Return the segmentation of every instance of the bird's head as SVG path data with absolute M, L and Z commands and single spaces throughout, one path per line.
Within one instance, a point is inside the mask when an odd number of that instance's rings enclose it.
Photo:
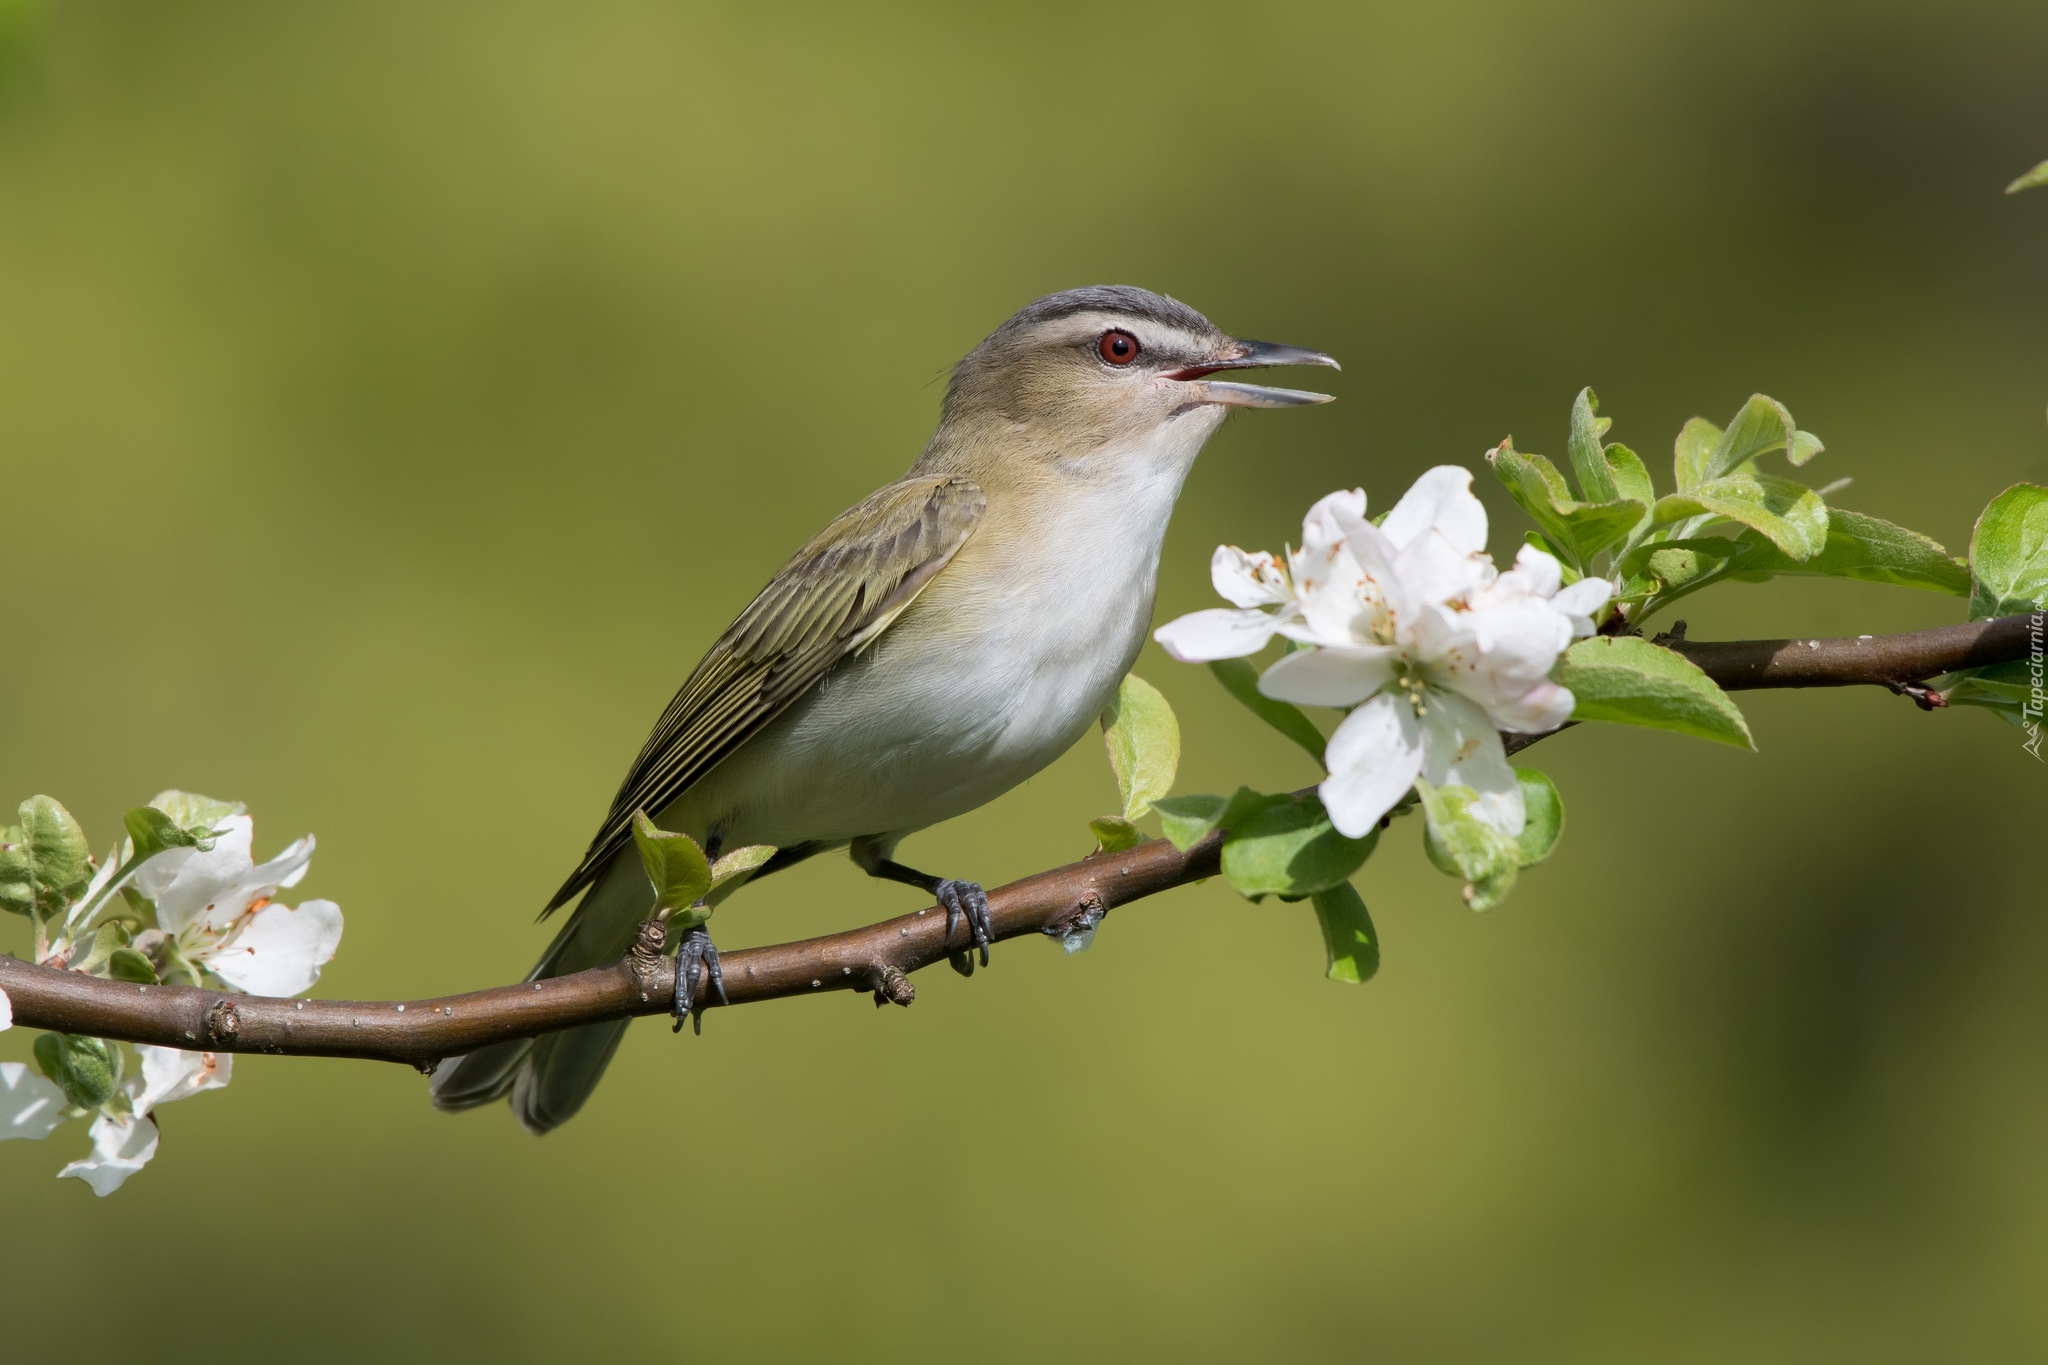
M 1195 446 L 1234 408 L 1300 406 L 1331 401 L 1329 395 L 1218 379 L 1219 374 L 1257 368 L 1312 365 L 1340 368 L 1331 356 L 1299 347 L 1231 338 L 1199 313 L 1174 299 L 1133 286 L 1094 286 L 1040 297 L 1001 325 L 956 366 L 947 392 L 942 427 L 1007 428 L 1068 459 L 1098 449 L 1151 445 L 1162 431 L 1185 426 Z

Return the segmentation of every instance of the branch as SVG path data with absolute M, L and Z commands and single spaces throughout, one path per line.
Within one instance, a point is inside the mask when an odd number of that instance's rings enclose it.
M 2041 639 L 2041 615 L 2017 615 L 1890 636 L 1697 643 L 1683 640 L 1681 624 L 1678 635 L 1657 640 L 1692 661 L 1726 690 L 1876 685 L 1900 692 L 1910 685 L 1948 672 L 2023 659 Z
M 11 999 L 15 1022 L 28 1027 L 193 1050 L 365 1058 L 431 1068 L 436 1061 L 498 1042 L 605 1020 L 670 1012 L 675 970 L 652 926 L 644 926 L 642 939 L 619 963 L 566 976 L 421 1001 L 379 1002 L 296 1000 L 229 994 L 199 988 L 138 985 L 97 978 L 0 955 L 0 987 Z M 1885 637 L 1709 643 L 1665 640 L 1728 690 L 1874 684 L 1900 690 L 1941 673 L 2028 657 L 2038 636 L 2037 617 L 2015 616 Z M 730 1005 L 834 990 L 873 991 L 877 1003 L 909 1004 L 915 993 L 907 976 L 970 946 L 964 922 L 949 937 L 943 910 L 932 908 L 832 936 L 722 954 Z M 995 939 L 1060 933 L 1132 901 L 1218 873 L 1221 832 L 1182 852 L 1158 840 L 1121 853 L 1098 855 L 1000 887 L 988 894 Z

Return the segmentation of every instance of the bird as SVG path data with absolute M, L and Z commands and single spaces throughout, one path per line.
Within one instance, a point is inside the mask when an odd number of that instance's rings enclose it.
M 903 837 L 986 804 L 1037 773 L 1073 745 L 1110 702 L 1147 638 L 1168 519 L 1199 452 L 1233 410 L 1320 405 L 1332 396 L 1212 378 L 1217 374 L 1275 366 L 1340 366 L 1322 351 L 1231 337 L 1185 303 L 1141 288 L 1109 284 L 1039 297 L 1001 324 L 953 367 L 934 434 L 907 473 L 855 504 L 799 549 L 707 651 L 651 730 L 582 859 L 541 914 L 582 897 L 528 978 L 532 981 L 608 964 L 628 950 L 657 897 L 633 841 L 636 813 L 717 850 L 764 844 L 777 850 L 754 878 L 839 847 L 868 875 L 910 884 L 945 906 L 950 932 L 965 917 L 984 966 L 991 934 L 987 899 L 979 883 L 921 872 L 894 858 Z M 439 1065 L 430 1090 L 436 1108 L 458 1111 L 506 1098 L 524 1128 L 543 1134 L 575 1115 L 592 1093 L 630 1022 L 620 1019 L 488 1046 Z M 701 961 L 714 991 L 722 991 L 715 948 L 701 926 L 677 936 L 677 1028 L 691 1008 Z

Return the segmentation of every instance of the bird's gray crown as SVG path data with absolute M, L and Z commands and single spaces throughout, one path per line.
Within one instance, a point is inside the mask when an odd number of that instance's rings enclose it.
M 1006 321 L 987 340 L 999 346 L 1012 335 L 1051 321 L 1083 312 L 1112 313 L 1156 322 L 1197 334 L 1212 333 L 1217 330 L 1202 314 L 1175 299 L 1139 287 L 1124 285 L 1097 285 L 1062 291 L 1036 299 Z

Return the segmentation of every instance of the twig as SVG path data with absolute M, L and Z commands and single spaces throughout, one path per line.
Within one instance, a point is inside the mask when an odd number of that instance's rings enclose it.
M 430 1069 L 436 1061 L 492 1043 L 610 1019 L 670 1011 L 674 968 L 651 930 L 618 964 L 576 974 L 435 999 L 404 1002 L 301 1001 L 105 980 L 0 955 L 0 980 L 19 1026 L 196 1050 L 367 1058 Z M 1673 640 L 1668 643 L 1727 689 L 1878 685 L 1898 691 L 1945 672 L 2028 657 L 2033 617 L 2014 617 L 1884 637 L 1708 643 Z M 725 953 L 724 976 L 730 1005 L 849 988 L 874 993 L 878 1003 L 908 1004 L 914 993 L 907 976 L 970 945 L 964 922 L 949 941 L 943 910 L 933 908 L 820 939 Z M 1118 906 L 1218 873 L 1220 832 L 1183 853 L 1161 840 L 1122 853 L 1098 855 L 1009 884 L 988 894 L 996 939 L 1008 939 L 1091 923 Z

